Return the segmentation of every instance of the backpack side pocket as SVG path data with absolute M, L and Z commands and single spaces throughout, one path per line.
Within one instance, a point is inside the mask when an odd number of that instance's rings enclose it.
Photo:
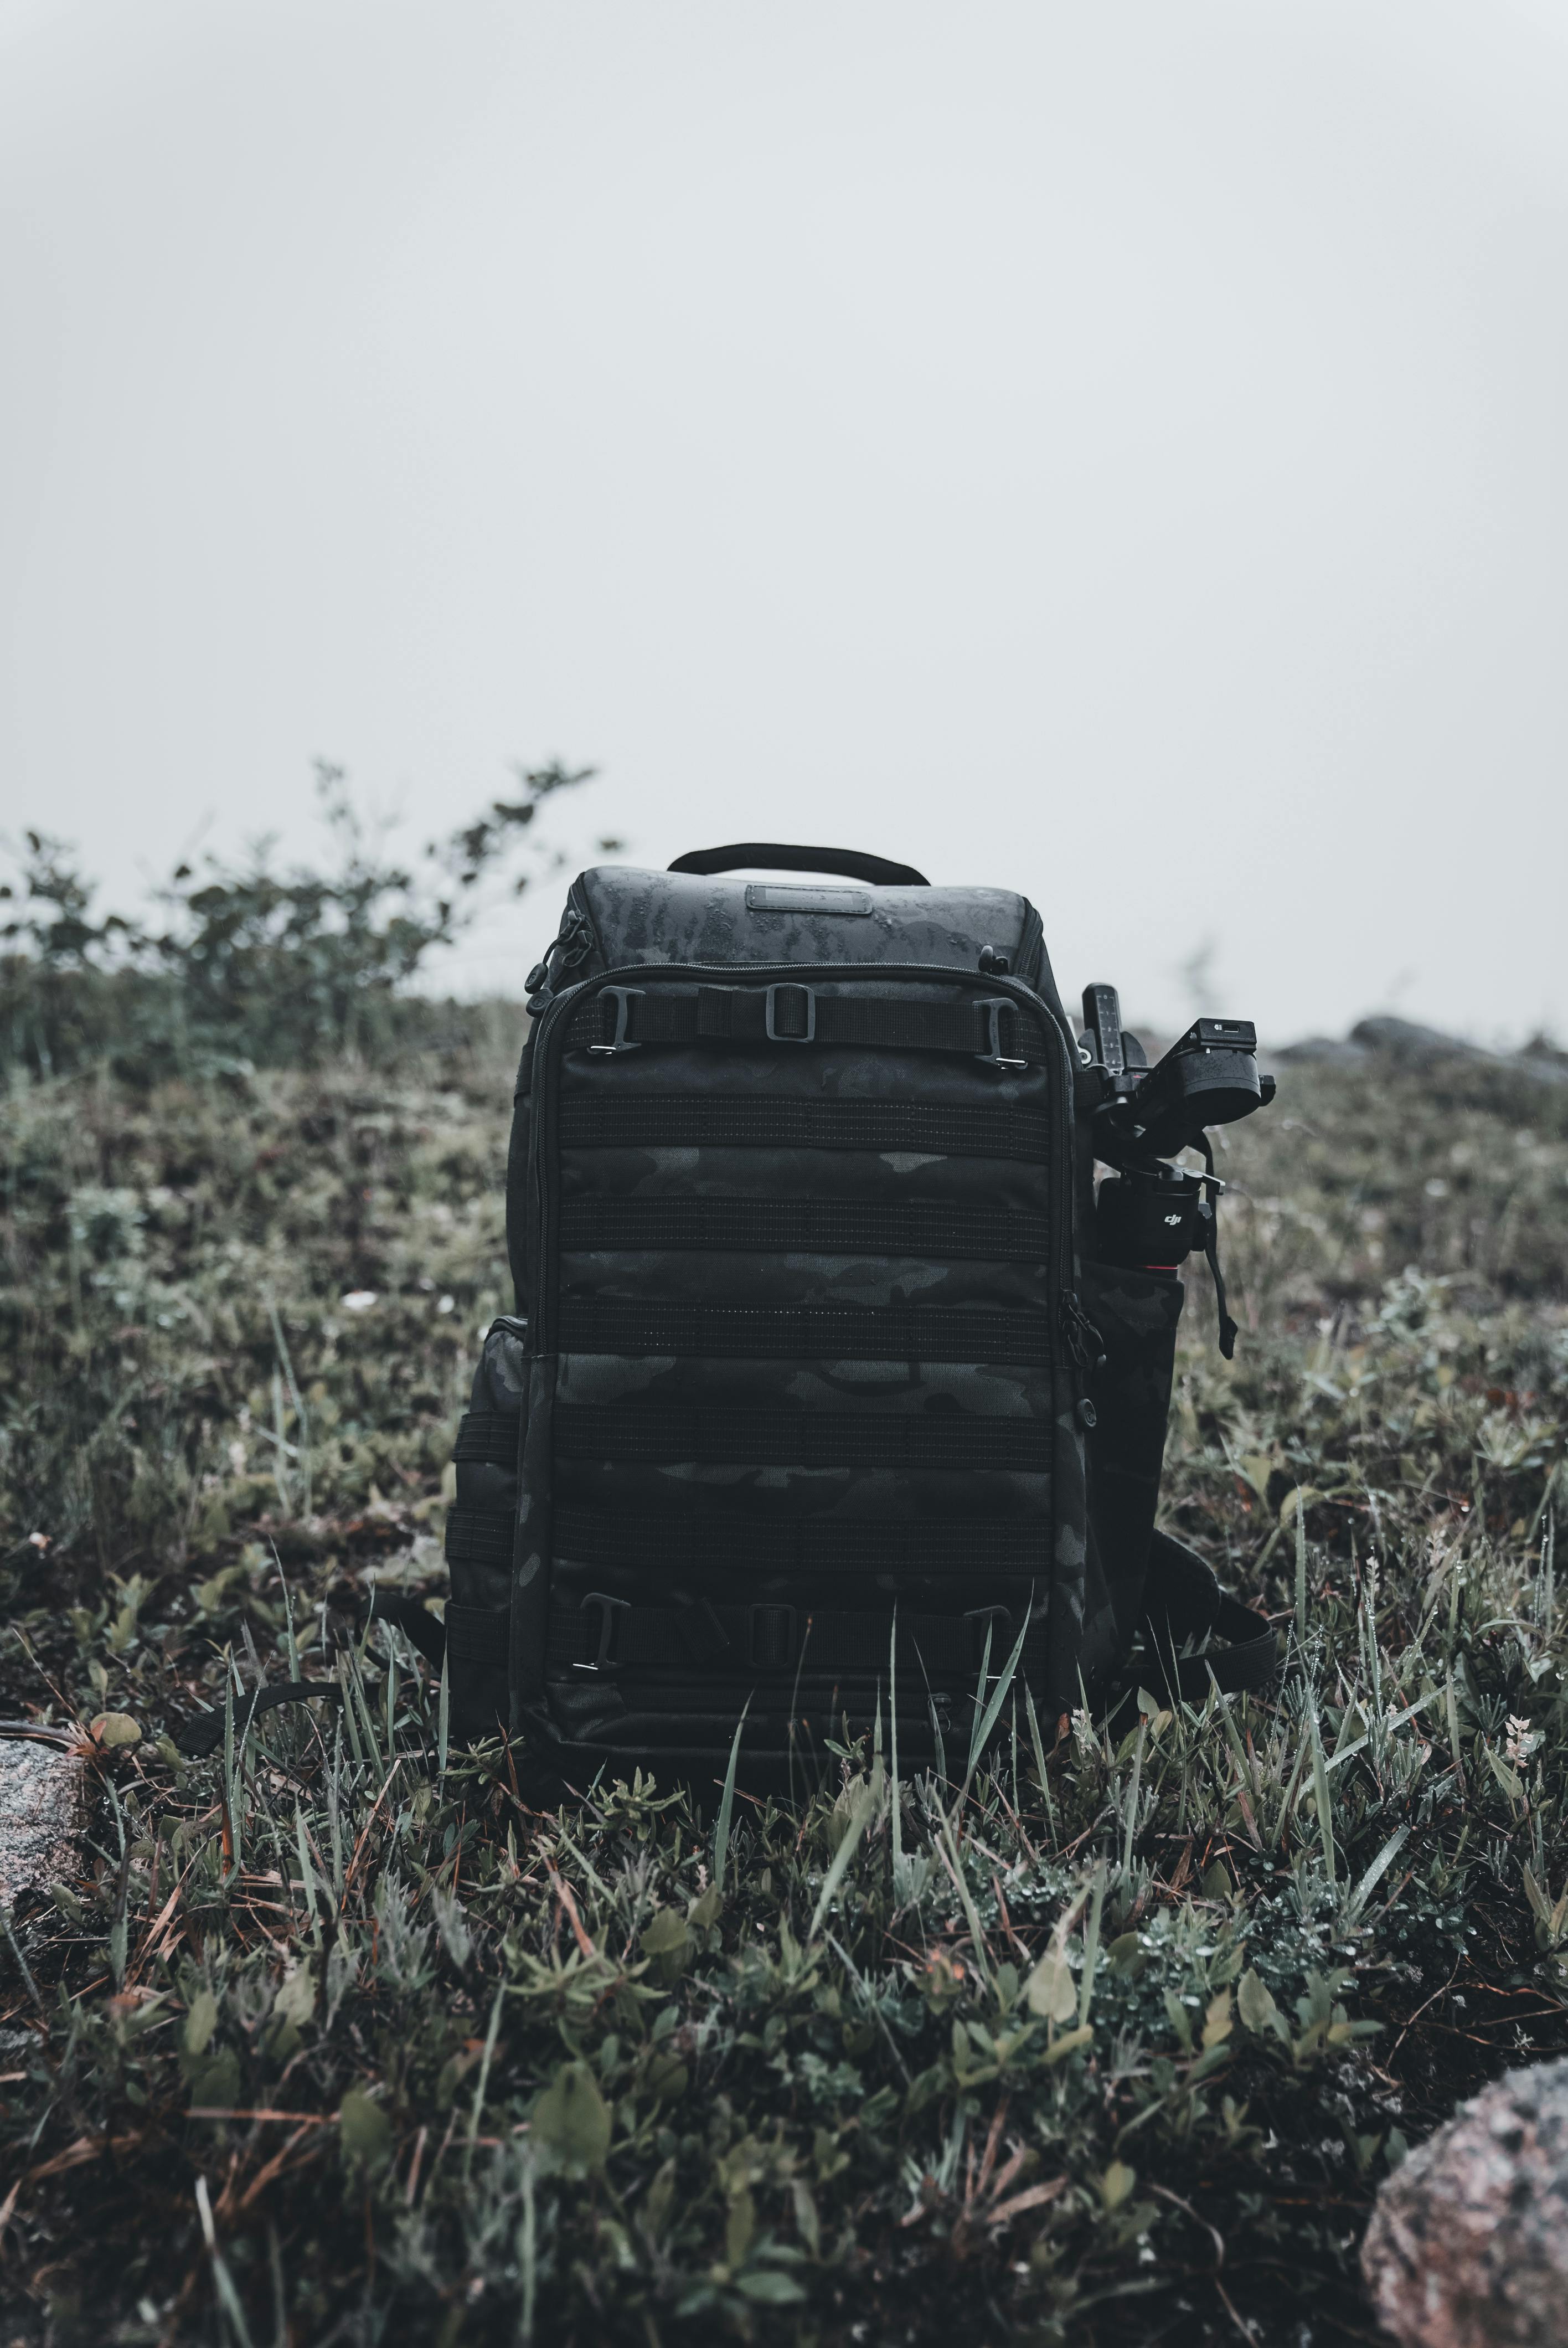
M 1185 1293 L 1179 1276 L 1132 1268 L 1086 1262 L 1081 1282 L 1085 1310 L 1102 1337 L 1105 1363 L 1092 1386 L 1096 1418 L 1088 1438 L 1090 1515 L 1093 1540 L 1116 1620 L 1118 1643 L 1124 1656 L 1139 1624 L 1158 1498 L 1173 1375 L 1175 1337 Z
M 456 1471 L 456 1496 L 446 1520 L 446 1549 L 451 1584 L 446 1617 L 451 1734 L 472 1740 L 504 1732 L 508 1717 L 508 1665 L 511 1570 L 518 1502 L 518 1464 L 527 1396 L 526 1322 L 507 1315 L 494 1323 L 486 1335 L 468 1409 L 460 1423 L 453 1455 Z

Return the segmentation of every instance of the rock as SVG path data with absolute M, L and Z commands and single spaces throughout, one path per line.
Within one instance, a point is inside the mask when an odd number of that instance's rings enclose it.
M 1507 1066 L 1542 1083 L 1556 1084 L 1568 1083 L 1568 1056 L 1550 1048 L 1544 1050 L 1533 1045 L 1527 1045 L 1523 1051 L 1507 1061 Z
M 1390 1060 L 1405 1070 L 1423 1071 L 1458 1063 L 1502 1070 L 1548 1085 L 1568 1084 L 1568 1056 L 1543 1036 L 1535 1037 L 1517 1054 L 1497 1054 L 1456 1035 L 1388 1014 L 1378 1014 L 1358 1022 L 1347 1040 L 1314 1035 L 1273 1052 L 1269 1057 L 1280 1063 L 1297 1066 L 1359 1066 L 1376 1059 Z
M 1379 2321 L 1402 2348 L 1549 2348 L 1568 2339 L 1568 2059 L 1511 2072 L 1466 2106 L 1386 2180 L 1379 2193 L 1362 2249 L 1362 2268 Z
M 77 1872 L 79 1839 L 87 1824 L 88 1787 L 81 1759 L 54 1743 L 0 1732 L 0 1901 L 11 1910 L 25 1893 L 45 1891 L 52 1881 Z
M 1456 1060 L 1489 1060 L 1495 1056 L 1461 1038 L 1389 1014 L 1365 1018 L 1352 1029 L 1350 1041 L 1371 1052 L 1381 1053 L 1408 1066 L 1421 1067 Z
M 1312 1036 L 1267 1055 L 1271 1060 L 1288 1064 L 1345 1066 L 1364 1065 L 1370 1056 L 1366 1047 L 1350 1040 Z

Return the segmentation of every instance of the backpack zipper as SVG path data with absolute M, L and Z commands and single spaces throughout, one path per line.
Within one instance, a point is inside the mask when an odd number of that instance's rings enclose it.
M 525 983 L 528 999 L 527 1007 L 537 1019 L 560 991 L 573 983 L 572 975 L 598 947 L 590 916 L 576 881 L 570 887 L 559 930 L 538 963 L 528 973 Z

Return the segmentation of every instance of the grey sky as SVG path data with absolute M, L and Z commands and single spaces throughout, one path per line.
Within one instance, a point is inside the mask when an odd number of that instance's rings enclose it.
M 561 809 L 565 845 L 616 832 L 643 862 L 737 835 L 879 847 L 940 877 L 1017 883 L 1039 901 L 1064 987 L 1111 975 L 1147 1017 L 1189 1008 L 1179 967 L 1212 938 L 1214 986 L 1276 1038 L 1389 1004 L 1487 1036 L 1568 1023 L 1563 917 L 1568 747 L 1568 3 L 864 1 L 561 0 L 559 5 L 0 0 L 0 784 L 5 818 L 77 836 L 114 897 L 129 900 L 209 814 L 217 845 L 265 827 L 311 838 L 311 757 L 330 755 L 421 834 L 506 786 L 507 760 L 560 753 L 606 770 L 591 798 Z M 514 987 L 538 943 L 542 904 L 489 929 L 457 975 Z

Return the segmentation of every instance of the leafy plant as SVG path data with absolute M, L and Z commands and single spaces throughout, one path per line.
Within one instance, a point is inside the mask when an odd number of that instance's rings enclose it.
M 557 762 L 517 772 L 518 794 L 425 850 L 415 867 L 388 863 L 352 798 L 340 767 L 318 764 L 316 788 L 333 853 L 330 870 L 275 866 L 273 843 L 261 839 L 239 866 L 208 856 L 196 868 L 182 862 L 157 893 L 162 927 L 117 914 L 93 916 L 94 887 L 80 876 L 67 845 L 36 830 L 24 834 L 17 882 L 0 884 L 0 899 L 14 908 L 0 932 L 0 1068 L 45 1077 L 103 1057 L 120 1074 L 142 1080 L 169 1073 L 236 1073 L 236 1064 L 307 1066 L 345 1051 L 376 1059 L 430 1029 L 429 1007 L 411 1002 L 405 991 L 434 949 L 451 942 L 471 918 L 487 881 L 503 874 L 513 848 L 533 841 L 535 821 L 549 798 L 590 778 Z M 514 894 L 528 887 L 528 869 L 512 874 Z

